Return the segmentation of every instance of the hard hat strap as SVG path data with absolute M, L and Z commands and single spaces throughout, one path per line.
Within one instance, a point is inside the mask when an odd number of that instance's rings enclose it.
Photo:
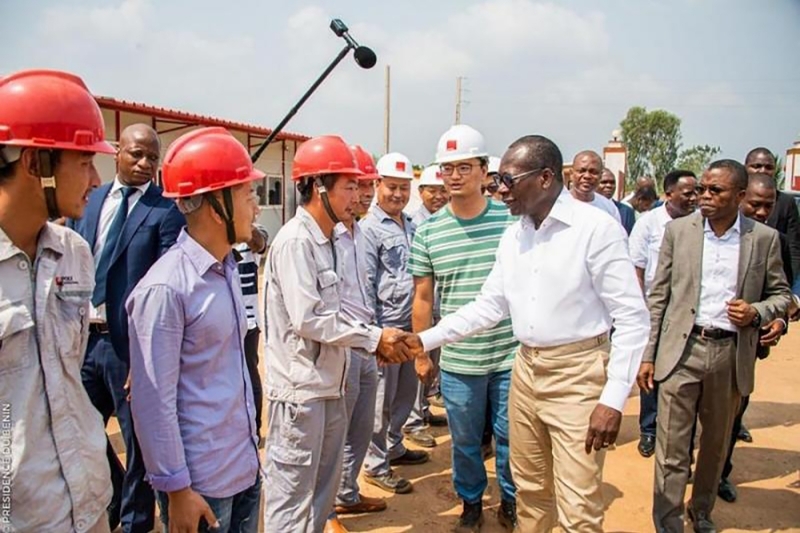
M 36 150 L 37 166 L 38 173 L 45 198 L 46 205 L 48 210 L 48 216 L 51 221 L 61 217 L 60 212 L 58 208 L 56 194 L 56 178 L 54 174 L 54 154 L 51 150 L 40 149 Z
M 331 207 L 328 195 L 327 189 L 324 184 L 322 179 L 318 176 L 315 181 L 321 199 L 326 212 L 333 222 L 335 224 L 339 223 L 340 221 Z
M 225 206 L 224 209 L 215 196 L 211 193 L 207 194 L 206 198 L 212 208 L 223 220 L 226 226 L 227 237 L 230 244 L 236 244 L 236 237 L 233 219 L 233 203 L 231 189 L 227 188 L 222 190 L 223 201 Z

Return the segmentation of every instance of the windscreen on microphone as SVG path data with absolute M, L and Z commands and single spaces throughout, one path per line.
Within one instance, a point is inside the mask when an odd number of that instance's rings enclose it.
M 376 64 L 377 60 L 376 53 L 375 55 L 374 51 L 367 47 L 362 45 L 356 48 L 354 54 L 354 58 L 356 62 L 361 68 L 366 69 L 370 69 Z

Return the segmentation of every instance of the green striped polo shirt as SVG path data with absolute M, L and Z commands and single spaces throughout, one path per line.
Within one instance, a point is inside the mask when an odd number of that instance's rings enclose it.
M 503 204 L 490 199 L 486 208 L 479 216 L 468 220 L 460 219 L 453 215 L 449 206 L 444 207 L 418 228 L 413 242 L 409 264 L 409 272 L 416 277 L 433 276 L 437 289 L 441 295 L 441 315 L 446 316 L 475 299 L 494 264 L 496 251 L 504 231 L 515 219 Z M 440 365 L 444 371 L 463 374 L 480 375 L 511 369 L 518 344 L 513 335 L 511 320 L 506 318 L 494 327 L 462 341 L 442 346 Z

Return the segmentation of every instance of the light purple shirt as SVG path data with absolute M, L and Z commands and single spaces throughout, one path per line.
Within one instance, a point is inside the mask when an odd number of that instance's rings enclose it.
M 252 387 L 245 364 L 243 345 L 247 325 L 236 262 L 230 253 L 221 264 L 184 230 L 173 247 L 157 261 L 136 287 L 128 300 L 132 394 L 132 412 L 149 480 L 155 490 L 170 492 L 189 487 L 202 495 L 217 498 L 231 497 L 255 484 L 259 468 Z

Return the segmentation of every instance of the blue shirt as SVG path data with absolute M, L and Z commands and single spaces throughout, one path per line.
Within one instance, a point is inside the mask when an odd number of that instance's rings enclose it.
M 131 408 L 149 480 L 155 490 L 170 492 L 188 487 L 205 496 L 217 498 L 231 497 L 256 483 L 259 468 L 253 394 L 244 356 L 243 342 L 247 325 L 236 263 L 231 253 L 220 263 L 184 230 L 173 247 L 158 260 L 135 288 L 128 300 L 132 399 Z
M 625 228 L 627 234 L 630 235 L 636 221 L 636 215 L 634 209 L 627 205 L 623 203 L 616 200 L 613 201 L 619 212 L 620 217 L 622 226 Z
M 384 327 L 396 327 L 408 330 L 411 326 L 411 313 L 414 291 L 413 277 L 408 271 L 408 263 L 416 226 L 404 212 L 401 216 L 404 222 L 402 226 L 376 205 L 369 212 L 360 224 L 366 238 L 367 270 L 367 293 L 370 304 L 375 310 L 378 325 Z

